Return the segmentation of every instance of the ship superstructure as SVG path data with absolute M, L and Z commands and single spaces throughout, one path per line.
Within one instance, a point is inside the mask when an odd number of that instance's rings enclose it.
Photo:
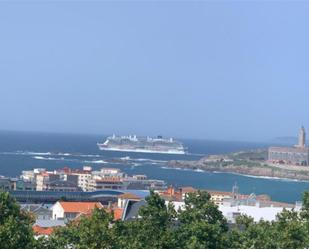
M 114 135 L 108 137 L 104 143 L 97 143 L 100 150 L 120 151 L 129 152 L 153 153 L 177 154 L 185 154 L 185 149 L 182 143 L 171 138 L 166 139 L 161 136 L 155 138 L 149 137 L 137 137 L 136 135 L 132 136 L 118 136 Z

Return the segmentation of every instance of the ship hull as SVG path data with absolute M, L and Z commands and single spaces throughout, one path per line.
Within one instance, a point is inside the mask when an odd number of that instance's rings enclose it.
M 142 153 L 162 154 L 169 154 L 180 155 L 184 155 L 185 153 L 185 151 L 177 150 L 157 150 L 145 149 L 137 148 L 139 149 L 131 148 L 124 148 L 108 147 L 103 144 L 98 144 L 99 149 L 103 151 L 110 151 L 125 152 Z

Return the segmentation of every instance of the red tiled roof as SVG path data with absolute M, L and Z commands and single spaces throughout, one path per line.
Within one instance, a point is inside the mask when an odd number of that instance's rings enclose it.
M 92 211 L 93 209 L 98 208 L 103 208 L 103 205 L 99 202 L 62 202 L 61 200 L 60 204 L 64 210 L 64 212 L 75 213 L 88 213 Z
M 118 220 L 120 220 L 122 218 L 122 214 L 124 210 L 123 208 L 113 207 L 109 208 L 105 207 L 107 208 L 104 208 L 107 213 L 112 213 L 113 211 L 113 217 L 115 221 Z M 74 220 L 74 222 L 80 222 L 81 217 L 85 217 L 90 218 L 92 215 L 92 213 L 90 212 L 86 213 L 80 213 Z
M 44 228 L 37 225 L 32 227 L 33 231 L 36 235 L 50 235 L 52 234 L 54 229 L 52 227 Z
M 182 193 L 192 193 L 198 191 L 194 188 L 189 186 L 190 187 L 182 187 L 180 188 Z
M 270 196 L 269 196 L 265 194 L 260 194 L 262 195 L 257 195 L 256 198 L 257 200 L 264 201 L 271 201 L 271 200 Z
M 76 169 L 72 169 L 68 167 L 64 167 L 64 168 L 56 170 L 56 172 L 63 172 L 69 174 L 89 174 L 91 171 L 92 170 Z
M 40 172 L 39 176 L 40 175 L 46 177 L 50 175 L 48 172 Z
M 123 210 L 122 208 L 117 208 L 113 209 L 114 216 L 114 220 L 120 220 L 122 218 Z

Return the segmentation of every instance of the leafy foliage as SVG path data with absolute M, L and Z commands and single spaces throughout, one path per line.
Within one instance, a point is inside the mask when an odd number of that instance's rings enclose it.
M 114 244 L 112 231 L 109 226 L 112 221 L 112 216 L 103 209 L 95 209 L 92 214 L 90 218 L 85 216 L 71 223 L 66 227 L 57 229 L 54 234 L 49 238 L 48 242 L 43 242 L 44 247 L 47 249 L 63 249 L 68 247 L 72 248 L 81 249 L 95 249 L 99 248 L 110 249 L 114 248 Z
M 186 248 L 195 249 L 204 248 L 206 249 L 211 248 L 218 249 L 222 248 L 226 248 L 226 241 L 227 223 L 221 212 L 219 211 L 217 207 L 210 199 L 210 195 L 206 192 L 199 191 L 196 193 L 189 193 L 185 200 L 185 208 L 179 211 L 179 216 L 180 226 L 177 232 L 177 237 L 180 244 L 178 248 Z
M 32 230 L 33 219 L 30 215 L 26 213 L 21 211 L 20 208 L 13 198 L 11 198 L 8 193 L 4 192 L 0 192 L 0 249 L 18 249 L 22 248 L 27 249 L 34 248 L 36 243 L 34 237 Z
M 19 207 L 13 199 L 6 193 L 0 193 L 0 248 L 7 249 L 11 248 L 70 249 L 200 249 L 280 249 L 302 249 L 309 248 L 309 193 L 304 193 L 303 207 L 299 213 L 294 210 L 285 210 L 277 216 L 277 220 L 272 222 L 265 221 L 255 222 L 252 218 L 245 216 L 240 216 L 235 225 L 229 228 L 226 220 L 216 206 L 210 199 L 210 195 L 204 191 L 187 194 L 183 207 L 176 212 L 173 205 L 164 201 L 160 196 L 153 192 L 146 199 L 147 204 L 140 209 L 139 218 L 131 221 L 113 221 L 111 214 L 101 209 L 96 209 L 90 217 L 83 217 L 71 223 L 66 227 L 57 229 L 51 237 L 34 240 L 31 228 L 33 220 L 28 214 L 21 212 Z
M 174 236 L 176 212 L 174 208 L 171 204 L 165 206 L 165 201 L 161 199 L 159 195 L 152 192 L 150 196 L 146 198 L 147 205 L 141 208 L 139 214 L 141 218 L 133 221 L 123 222 L 118 222 L 115 227 L 116 235 L 120 243 L 119 248 L 137 249 L 141 248 L 155 248 L 160 249 L 175 248 Z

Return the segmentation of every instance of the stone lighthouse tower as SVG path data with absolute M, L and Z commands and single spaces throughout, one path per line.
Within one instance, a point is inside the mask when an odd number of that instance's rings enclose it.
M 304 127 L 302 126 L 299 133 L 298 147 L 303 148 L 305 147 L 306 137 L 306 133 Z

